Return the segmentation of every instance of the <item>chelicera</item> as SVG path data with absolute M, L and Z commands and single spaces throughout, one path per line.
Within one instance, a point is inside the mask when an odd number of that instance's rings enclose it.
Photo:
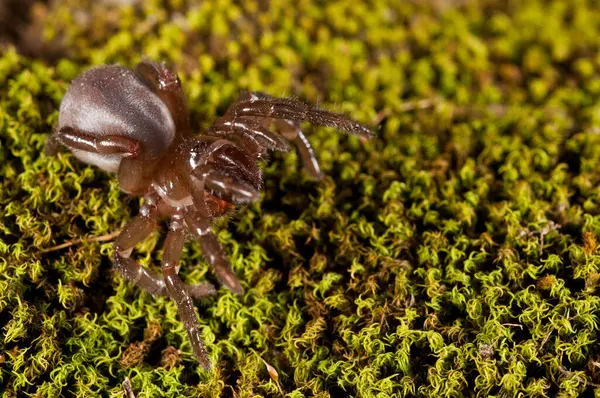
M 320 179 L 321 173 L 315 154 L 298 123 L 305 122 L 327 126 L 368 139 L 372 134 L 368 129 L 343 115 L 308 105 L 294 99 L 273 97 L 261 92 L 245 92 L 205 134 L 194 134 L 188 120 L 188 106 L 178 77 L 163 64 L 145 60 L 132 69 L 117 65 L 95 67 L 83 73 L 72 82 L 61 102 L 58 125 L 47 141 L 47 152 L 52 155 L 63 144 L 80 160 L 118 174 L 119 186 L 124 192 L 145 197 L 139 213 L 128 223 L 115 241 L 114 268 L 127 279 L 152 294 L 170 297 L 176 302 L 180 317 L 187 331 L 194 353 L 204 368 L 209 369 L 211 365 L 200 336 L 192 299 L 215 294 L 215 288 L 209 283 L 186 285 L 178 277 L 178 264 L 186 237 L 190 235 L 199 241 L 205 258 L 222 284 L 233 292 L 241 294 L 243 289 L 211 227 L 212 221 L 231 212 L 236 205 L 249 203 L 258 199 L 262 183 L 262 173 L 258 163 L 269 150 L 289 151 L 289 140 L 297 146 L 306 169 L 313 178 Z M 155 274 L 130 258 L 133 248 L 154 231 L 160 218 L 170 218 L 169 230 L 165 241 L 160 275 Z

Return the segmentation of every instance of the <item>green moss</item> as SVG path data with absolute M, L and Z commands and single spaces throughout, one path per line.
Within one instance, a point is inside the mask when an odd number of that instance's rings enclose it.
M 342 0 L 322 4 L 306 0 L 273 4 L 253 0 L 198 3 L 173 0 L 153 0 L 119 8 L 107 2 L 69 0 L 38 10 L 37 27 L 60 55 L 49 59 L 22 56 L 8 46 L 0 56 L 0 387 L 3 396 L 124 396 L 121 384 L 128 376 L 138 396 L 202 396 L 377 397 L 400 396 L 600 396 L 599 294 L 600 262 L 596 239 L 600 234 L 600 134 L 600 9 L 587 1 L 469 2 L 406 2 L 377 0 L 368 4 Z M 239 297 L 221 288 L 217 297 L 198 301 L 202 334 L 216 368 L 213 373 L 203 372 L 195 361 L 173 301 L 149 296 L 110 271 L 111 241 L 94 239 L 117 231 L 136 211 L 138 201 L 119 192 L 116 179 L 63 153 L 49 159 L 42 155 L 45 139 L 56 122 L 59 103 L 71 79 L 93 64 L 117 62 L 132 66 L 144 56 L 171 62 L 180 73 L 189 100 L 193 125 L 204 129 L 245 89 L 262 90 L 274 95 L 294 95 L 327 108 L 346 112 L 378 131 L 378 138 L 365 144 L 325 128 L 306 127 L 327 178 L 315 184 L 300 171 L 297 154 L 277 155 L 265 166 L 266 184 L 262 200 L 215 226 L 247 293 Z M 193 241 L 185 247 L 181 274 L 186 282 L 216 281 Z M 156 267 L 164 234 L 156 233 L 135 251 L 145 266 Z M 49 253 L 45 249 L 74 240 L 76 244 Z

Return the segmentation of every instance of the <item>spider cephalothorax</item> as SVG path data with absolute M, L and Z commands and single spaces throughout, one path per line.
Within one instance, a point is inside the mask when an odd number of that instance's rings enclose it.
M 61 104 L 58 125 L 48 140 L 47 151 L 53 154 L 61 144 L 69 148 L 78 159 L 108 171 L 117 173 L 121 190 L 145 198 L 138 215 L 127 224 L 115 242 L 114 266 L 125 278 L 151 293 L 170 297 L 177 303 L 179 314 L 186 328 L 195 354 L 202 366 L 209 369 L 210 363 L 199 334 L 196 316 L 191 298 L 215 294 L 212 284 L 184 285 L 178 276 L 178 263 L 187 234 L 193 235 L 200 243 L 205 257 L 222 284 L 235 293 L 242 293 L 242 287 L 216 237 L 211 232 L 212 221 L 228 213 L 235 205 L 257 201 L 262 184 L 262 174 L 257 162 L 270 150 L 287 151 L 291 140 L 298 147 L 306 169 L 315 178 L 320 178 L 321 174 L 314 152 L 298 125 L 304 121 L 332 127 L 367 139 L 372 135 L 369 130 L 345 116 L 304 104 L 294 99 L 278 98 L 262 93 L 244 93 L 204 135 L 192 134 L 188 121 L 187 103 L 178 78 L 162 64 L 144 60 L 133 70 L 118 65 L 102 66 L 88 70 L 73 81 Z M 151 234 L 162 217 L 170 217 L 169 231 L 165 240 L 161 275 L 156 275 L 129 257 L 134 246 Z

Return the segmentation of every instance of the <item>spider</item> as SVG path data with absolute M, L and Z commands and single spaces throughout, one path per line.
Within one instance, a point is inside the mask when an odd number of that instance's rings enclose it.
M 290 148 L 289 140 L 297 146 L 306 169 L 315 180 L 322 177 L 315 154 L 298 123 L 307 121 L 314 124 L 327 126 L 368 139 L 373 135 L 368 129 L 345 116 L 305 104 L 295 99 L 274 97 L 260 92 L 244 92 L 204 134 L 194 134 L 188 120 L 188 106 L 178 76 L 163 63 L 144 60 L 131 69 L 117 65 L 105 65 L 86 70 L 71 83 L 60 105 L 58 125 L 47 140 L 46 153 L 52 156 L 63 144 L 79 160 L 117 174 L 120 190 L 144 198 L 139 214 L 126 224 L 114 244 L 113 266 L 124 278 L 152 294 L 169 297 L 175 301 L 194 353 L 202 367 L 210 370 L 211 364 L 201 339 L 192 299 L 216 294 L 214 286 L 209 283 L 185 285 L 178 276 L 180 256 L 188 234 L 199 240 L 204 257 L 213 269 L 220 283 L 233 292 L 241 295 L 243 289 L 211 227 L 214 220 L 230 213 L 236 206 L 257 201 L 262 184 L 262 172 L 258 162 L 271 150 L 287 152 Z M 165 240 L 160 275 L 153 273 L 131 258 L 132 249 L 153 232 L 160 218 L 170 218 L 169 230 Z

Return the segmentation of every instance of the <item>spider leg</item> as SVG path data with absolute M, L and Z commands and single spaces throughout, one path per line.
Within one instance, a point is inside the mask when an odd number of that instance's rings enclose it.
M 170 230 L 167 235 L 164 247 L 162 265 L 162 270 L 164 277 L 164 281 L 170 296 L 177 304 L 179 315 L 187 332 L 194 353 L 203 368 L 207 370 L 211 368 L 211 363 L 200 336 L 197 317 L 192 300 L 184 284 L 178 276 L 178 265 L 185 240 L 185 231 L 183 227 L 183 218 L 181 214 L 176 213 L 171 218 Z
M 129 258 L 132 250 L 137 244 L 149 236 L 157 228 L 157 211 L 156 206 L 149 199 L 140 210 L 140 214 L 128 223 L 115 241 L 114 264 L 115 269 L 128 281 L 134 283 L 150 293 L 154 295 L 168 296 L 165 284 L 162 278 L 148 270 L 136 261 Z
M 141 142 L 123 135 L 112 135 L 100 136 L 78 129 L 70 127 L 63 127 L 55 131 L 48 138 L 45 150 L 46 155 L 52 155 L 56 153 L 61 144 L 71 149 L 102 155 L 124 155 L 120 161 L 118 171 L 119 182 L 122 189 L 127 192 L 132 193 L 137 191 L 142 187 L 146 185 L 143 169 L 143 163 L 140 157 L 142 150 L 142 144 Z
M 131 251 L 138 243 L 145 239 L 156 229 L 158 214 L 154 198 L 147 196 L 144 204 L 140 210 L 140 214 L 128 223 L 115 241 L 115 250 L 113 258 L 115 268 L 126 280 L 135 284 L 154 295 L 165 296 L 169 296 L 165 283 L 162 277 L 153 273 L 134 260 L 130 258 Z M 192 297 L 199 298 L 216 294 L 216 290 L 212 284 L 208 283 L 201 283 L 194 285 L 187 285 L 186 289 Z
M 68 147 L 72 149 L 101 154 L 123 154 L 127 156 L 136 156 L 141 152 L 142 146 L 140 142 L 129 137 L 118 135 L 113 135 L 99 136 L 71 127 L 65 127 L 53 131 L 47 142 L 46 153 L 50 155 L 55 154 L 60 144 Z
M 373 134 L 367 128 L 342 114 L 329 111 L 289 98 L 277 98 L 261 92 L 243 92 L 238 100 L 231 105 L 223 117 L 219 118 L 207 134 L 236 139 L 250 152 L 260 158 L 269 150 L 274 150 L 286 152 L 290 149 L 287 141 L 291 141 L 297 146 L 306 169 L 313 178 L 320 179 L 322 175 L 314 151 L 298 123 L 306 121 L 319 125 L 331 127 L 358 136 L 362 139 L 369 139 Z M 282 136 L 271 131 L 270 126 L 274 122 Z
M 169 70 L 165 63 L 159 63 L 145 59 L 136 65 L 135 71 L 152 91 L 157 94 L 162 101 L 166 104 L 169 109 L 177 130 L 184 130 L 189 127 L 188 122 L 188 108 L 187 101 L 183 92 L 180 81 L 176 73 Z
M 259 192 L 251 185 L 233 177 L 226 172 L 217 170 L 209 166 L 203 166 L 193 170 L 192 173 L 199 181 L 203 181 L 203 189 L 216 196 L 231 203 L 238 204 L 243 204 L 255 201 L 259 198 Z
M 227 257 L 221 245 L 216 237 L 211 231 L 210 224 L 207 218 L 203 218 L 194 212 L 187 212 L 185 215 L 185 222 L 189 231 L 196 235 L 201 245 L 204 257 L 214 270 L 217 277 L 223 286 L 237 294 L 243 294 L 243 289 L 239 279 L 233 270 Z
M 296 145 L 301 156 L 305 168 L 312 177 L 319 180 L 323 177 L 314 151 L 307 138 L 302 131 L 298 123 L 287 120 L 277 119 L 275 123 L 282 135 Z
M 233 114 L 234 118 L 247 116 L 264 118 L 281 119 L 299 122 L 307 121 L 313 124 L 326 126 L 358 136 L 365 139 L 372 137 L 373 133 L 365 127 L 344 115 L 318 108 L 318 107 L 306 104 L 293 98 L 277 98 L 261 92 L 253 92 L 244 96 L 243 99 L 235 103 L 227 112 Z
M 290 149 L 288 142 L 282 137 L 269 130 L 268 126 L 261 124 L 259 119 L 251 117 L 236 117 L 232 114 L 226 115 L 218 119 L 208 133 L 210 135 L 224 136 L 228 138 L 237 134 L 243 143 L 254 149 L 254 152 L 263 153 L 267 150 L 273 150 L 287 153 Z
M 220 198 L 226 200 L 231 203 L 240 204 L 249 203 L 255 201 L 259 198 L 259 192 L 251 185 L 235 179 L 226 173 L 215 170 L 211 170 L 205 178 L 205 189 Z

